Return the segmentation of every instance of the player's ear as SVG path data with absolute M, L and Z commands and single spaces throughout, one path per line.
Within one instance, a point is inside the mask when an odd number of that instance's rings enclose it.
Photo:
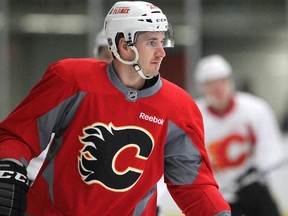
M 129 49 L 128 44 L 126 42 L 124 37 L 123 37 L 121 38 L 120 38 L 118 46 L 119 51 L 123 50 L 124 51 L 128 51 Z
M 135 54 L 134 52 L 128 45 L 124 38 L 121 38 L 119 41 L 118 48 L 118 52 L 122 59 L 129 61 L 133 60 L 135 58 Z

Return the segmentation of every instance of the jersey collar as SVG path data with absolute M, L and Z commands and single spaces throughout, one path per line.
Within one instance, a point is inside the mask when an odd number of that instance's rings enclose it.
M 125 86 L 116 74 L 115 70 L 114 69 L 112 63 L 109 63 L 107 69 L 107 71 L 108 77 L 112 84 L 121 92 L 125 95 L 126 99 L 130 101 L 135 102 L 140 98 L 143 98 L 152 96 L 158 92 L 161 88 L 162 86 L 162 82 L 159 74 L 157 77 L 152 78 L 152 80 L 155 80 L 152 85 L 140 90 L 135 89 Z
M 229 114 L 234 108 L 236 103 L 235 96 L 236 95 L 233 95 L 230 100 L 228 105 L 224 111 L 220 113 L 218 112 L 210 106 L 208 106 L 208 111 L 214 115 L 219 117 L 223 117 Z

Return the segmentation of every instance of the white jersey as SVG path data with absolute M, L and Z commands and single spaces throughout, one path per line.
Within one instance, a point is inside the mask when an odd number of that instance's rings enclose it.
M 240 92 L 235 94 L 231 107 L 225 115 L 219 116 L 212 112 L 207 106 L 203 98 L 196 101 L 202 113 L 204 122 L 205 134 L 205 143 L 213 170 L 221 192 L 225 199 L 229 202 L 235 202 L 235 193 L 239 186 L 236 180 L 254 166 L 258 171 L 265 171 L 269 169 L 279 162 L 281 157 L 281 133 L 273 111 L 267 103 L 262 99 L 250 94 Z

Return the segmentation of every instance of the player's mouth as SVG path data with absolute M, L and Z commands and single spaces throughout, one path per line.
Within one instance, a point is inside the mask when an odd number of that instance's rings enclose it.
M 162 61 L 160 59 L 159 61 L 157 60 L 155 61 L 151 61 L 151 64 L 158 66 L 160 66 Z

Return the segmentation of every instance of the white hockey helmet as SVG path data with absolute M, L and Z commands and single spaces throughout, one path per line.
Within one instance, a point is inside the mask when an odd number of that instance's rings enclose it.
M 104 23 L 104 27 L 109 47 L 112 52 L 117 51 L 117 47 L 115 39 L 118 33 L 123 33 L 125 40 L 128 44 L 128 45 L 132 46 L 136 40 L 137 32 L 146 32 L 161 31 L 166 33 L 165 42 L 167 42 L 162 45 L 165 47 L 173 47 L 174 43 L 170 26 L 166 17 L 158 7 L 148 2 L 140 1 L 119 1 L 111 8 L 106 17 Z
M 232 74 L 232 68 L 230 64 L 220 55 L 216 54 L 202 58 L 200 60 L 196 66 L 195 71 L 195 79 L 196 83 L 201 84 L 205 82 L 219 79 L 227 77 L 230 77 Z
M 93 51 L 94 57 L 96 57 L 97 59 L 99 52 L 99 48 L 101 47 L 108 46 L 107 37 L 106 39 L 105 31 L 103 30 L 101 30 L 97 35 L 95 39 L 95 46 Z

